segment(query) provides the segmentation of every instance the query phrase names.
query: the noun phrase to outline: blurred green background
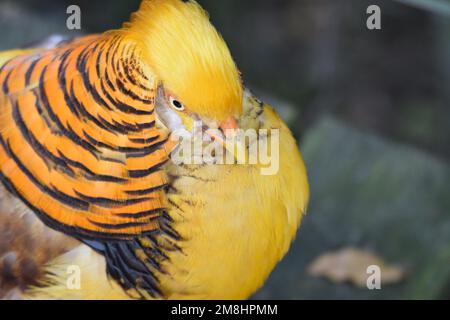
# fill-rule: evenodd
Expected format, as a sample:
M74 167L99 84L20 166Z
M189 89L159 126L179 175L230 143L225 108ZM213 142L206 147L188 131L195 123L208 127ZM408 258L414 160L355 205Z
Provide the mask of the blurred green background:
M227 41L249 87L264 99L275 105L291 127L298 139L309 170L312 194L310 206L298 237L290 252L255 298L290 299L403 299L450 299L450 1L444 0L244 0L198 0L210 13L213 22ZM0 49L19 47L42 39L51 34L73 35L97 32L119 27L138 6L139 0L106 1L102 0L0 0ZM406 273L399 283L383 285L381 291L358 288L348 282L338 283L311 275L307 271L310 264L325 253L350 247L375 254L389 264L400 266ZM66 7L71 4L78 4L82 12L82 31L66 30ZM381 7L382 29L370 31L366 27L366 8L373 3Z

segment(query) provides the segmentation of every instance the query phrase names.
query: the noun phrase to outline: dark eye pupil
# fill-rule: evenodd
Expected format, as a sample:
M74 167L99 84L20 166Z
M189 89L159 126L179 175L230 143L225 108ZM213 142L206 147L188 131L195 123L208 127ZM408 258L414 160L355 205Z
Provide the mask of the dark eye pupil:
M176 109L183 109L183 105L178 101L177 100L173 100L173 104Z

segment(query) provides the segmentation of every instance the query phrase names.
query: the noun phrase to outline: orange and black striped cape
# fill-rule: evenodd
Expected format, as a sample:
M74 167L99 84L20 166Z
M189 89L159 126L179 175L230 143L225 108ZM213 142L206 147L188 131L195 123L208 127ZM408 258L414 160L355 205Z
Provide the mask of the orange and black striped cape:
M15 57L4 64L0 71L0 180L9 191L21 200L49 226L83 241L105 255L109 273L127 289L135 288L138 282L142 288L153 295L158 295L156 279L148 266L149 262L158 270L157 260L165 255L152 247L148 254L148 262L134 256L137 248L143 246L141 239L162 231L176 239L176 234L170 227L170 218L166 213L165 191L168 183L163 167L169 157L168 137L156 125L155 104L158 84L140 58L139 46L119 34L107 33L74 39L47 50L36 50L31 53Z

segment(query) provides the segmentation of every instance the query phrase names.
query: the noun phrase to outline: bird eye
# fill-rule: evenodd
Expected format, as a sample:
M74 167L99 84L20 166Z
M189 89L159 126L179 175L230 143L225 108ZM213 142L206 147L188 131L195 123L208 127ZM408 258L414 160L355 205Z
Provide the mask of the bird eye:
M183 111L185 108L183 104L179 101L171 97L170 100L170 104L175 110L179 111Z

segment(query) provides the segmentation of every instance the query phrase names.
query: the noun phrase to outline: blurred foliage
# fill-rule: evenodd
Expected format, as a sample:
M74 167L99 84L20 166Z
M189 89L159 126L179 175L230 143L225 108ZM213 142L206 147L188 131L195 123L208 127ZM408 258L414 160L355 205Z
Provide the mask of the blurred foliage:
M286 258L277 268L266 285L254 298L294 299L450 299L450 196L450 168L447 164L416 149L384 141L374 135L360 132L333 118L325 117L306 133L302 149L309 173L312 193L308 213L304 219L297 239ZM381 274L382 290L369 290L349 284L336 284L331 281L309 275L307 270L311 263L325 253L347 247L355 247L378 255L389 264L400 266L407 271L406 278L401 283L388 285ZM366 270L361 270L363 278Z
M450 0L396 0L398 1L407 4L419 7L420 8L426 9L438 14L443 14L450 15Z

